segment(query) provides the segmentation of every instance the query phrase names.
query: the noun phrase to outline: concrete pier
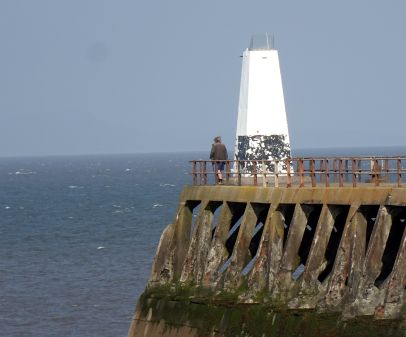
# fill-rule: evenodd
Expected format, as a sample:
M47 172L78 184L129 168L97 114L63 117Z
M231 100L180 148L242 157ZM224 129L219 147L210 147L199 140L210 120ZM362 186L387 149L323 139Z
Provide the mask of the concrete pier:
M160 240L147 289L140 298L128 337L177 336L353 336L405 336L406 238L406 187L365 184L356 186L276 187L250 186L188 186L183 189L174 221L164 231Z

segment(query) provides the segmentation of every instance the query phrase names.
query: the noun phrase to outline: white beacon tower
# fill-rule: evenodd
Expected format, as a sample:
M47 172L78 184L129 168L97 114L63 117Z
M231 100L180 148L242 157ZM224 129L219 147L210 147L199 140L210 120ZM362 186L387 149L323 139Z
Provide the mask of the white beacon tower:
M280 160L291 156L288 128L279 62L278 52L273 46L273 37L266 34L262 36L252 36L250 47L243 52L242 68L235 147L235 160ZM286 165L281 161L278 166L278 172L286 172ZM249 166L242 164L244 170L251 171ZM274 170L273 164L269 169Z

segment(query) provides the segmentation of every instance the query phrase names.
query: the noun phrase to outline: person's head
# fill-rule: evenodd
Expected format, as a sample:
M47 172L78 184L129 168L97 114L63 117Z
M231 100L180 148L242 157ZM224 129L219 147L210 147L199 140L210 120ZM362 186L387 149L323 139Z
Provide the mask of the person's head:
M218 136L214 138L214 142L217 143L221 143L221 138L222 137Z

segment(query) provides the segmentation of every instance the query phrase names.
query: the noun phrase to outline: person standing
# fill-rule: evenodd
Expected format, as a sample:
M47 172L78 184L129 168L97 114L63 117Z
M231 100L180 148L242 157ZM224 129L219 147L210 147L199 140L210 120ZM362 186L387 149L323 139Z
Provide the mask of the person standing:
M222 172L224 169L225 161L228 160L228 155L227 150L224 144L221 143L221 138L222 137L218 136L214 138L214 144L212 144L212 146L210 154L210 159L214 161L214 165L216 170L216 175L217 179L215 180L220 184L224 183L223 182L222 176Z

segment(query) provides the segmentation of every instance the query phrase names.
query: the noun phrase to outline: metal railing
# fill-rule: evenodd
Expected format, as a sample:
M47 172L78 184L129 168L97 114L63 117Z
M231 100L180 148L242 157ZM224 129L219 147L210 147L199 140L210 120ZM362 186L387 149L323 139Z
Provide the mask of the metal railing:
M309 186L313 187L320 186L356 187L361 184L369 184L374 186L387 185L402 187L403 181L406 171L406 157L314 157L310 158L289 158L281 161L259 160L225 160L225 169L222 173L224 183L230 185L256 185L282 187L300 187ZM192 168L193 185L206 185L217 183L216 162L209 160L191 160Z

